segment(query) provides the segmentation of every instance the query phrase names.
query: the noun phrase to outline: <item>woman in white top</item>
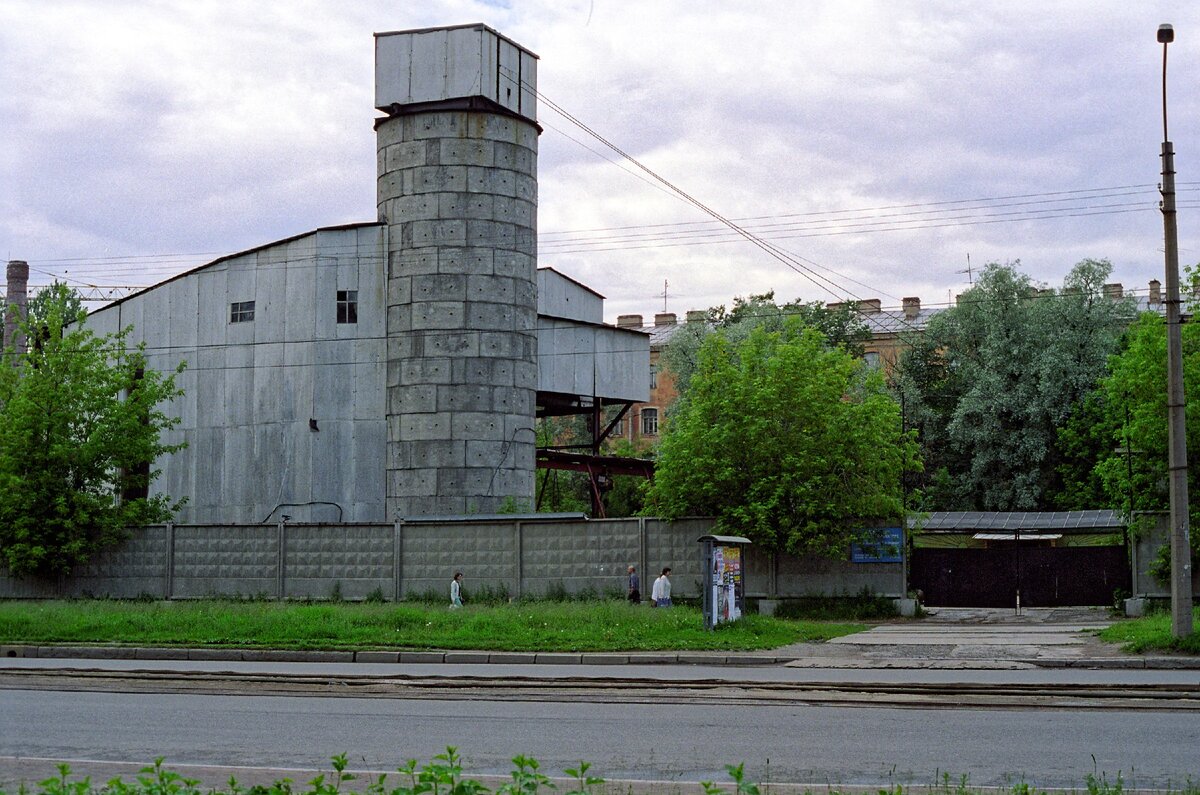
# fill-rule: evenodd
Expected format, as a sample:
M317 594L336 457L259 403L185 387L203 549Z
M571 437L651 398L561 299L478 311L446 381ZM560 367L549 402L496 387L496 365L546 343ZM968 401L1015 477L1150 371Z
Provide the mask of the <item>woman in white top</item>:
M661 576L654 581L651 597L653 606L658 607L671 607L671 584L668 576L671 571L671 567L664 567Z
M458 609L462 607L461 588L462 572L455 572L450 588L450 598L451 602L450 609Z

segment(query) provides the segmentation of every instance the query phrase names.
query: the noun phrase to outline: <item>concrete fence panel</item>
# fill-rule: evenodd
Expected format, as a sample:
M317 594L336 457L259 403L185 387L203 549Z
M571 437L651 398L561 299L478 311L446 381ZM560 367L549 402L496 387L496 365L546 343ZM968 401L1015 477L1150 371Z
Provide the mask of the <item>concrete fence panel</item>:
M566 592L573 594L589 590L601 595L613 589L625 593L627 565L638 565L640 542L638 519L574 522L570 524L531 522L522 524L522 595L541 596L561 583Z
M212 596L281 597L281 535L277 525L181 525L174 527L174 542L171 598L200 598Z
M703 575L701 568L701 545L696 541L700 537L713 532L714 520L704 518L689 518L670 522L658 519L646 519L646 575L644 579L644 595L649 597L653 580L657 578L664 567L671 567L672 596L679 598L697 598L702 594Z
M24 598L28 599L80 597L135 598L147 595L154 598L167 598L168 528L163 526L133 529L128 541L119 546L104 550L85 566L80 567L68 577L51 580L28 577L17 579L0 570L0 598Z
M445 600L449 603L449 584L455 572L463 572L465 580L465 590L468 596L473 588L506 589L515 596L518 588L517 542L515 522L455 522L440 523L401 523L401 594L406 595L439 590L445 592Z
M505 590L512 597L539 597L561 586L566 592L625 593L627 566L638 566L645 599L663 567L671 566L674 597L698 598L702 581L700 536L712 533L714 520L699 518L671 522L650 518L600 520L489 517L388 523L211 525L168 525L136 529L127 543L98 555L93 562L61 580L15 579L0 570L0 598L48 598L80 596L183 599L215 596L326 599L336 594L355 601L379 592L388 600L430 592L449 594L449 582L456 571L464 572L468 597L473 589ZM865 588L880 596L903 596L903 564L856 564L849 561L777 555L751 546L746 553L746 594L753 598L856 594Z
M284 546L284 597L289 598L328 598L336 592L344 599L360 600L377 591L390 599L394 588L394 524L331 525L285 525Z

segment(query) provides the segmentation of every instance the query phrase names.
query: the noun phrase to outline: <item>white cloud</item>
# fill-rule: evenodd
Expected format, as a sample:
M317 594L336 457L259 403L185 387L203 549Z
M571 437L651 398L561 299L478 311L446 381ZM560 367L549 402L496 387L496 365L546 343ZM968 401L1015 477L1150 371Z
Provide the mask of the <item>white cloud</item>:
M541 92L639 160L725 216L771 223L826 219L823 229L774 229L780 246L835 272L828 292L746 242L712 242L725 238L664 239L707 216L576 143L616 156L544 105L539 179L543 263L563 268L609 296L608 313L661 311L663 280L674 312L728 301L735 295L774 289L785 299L919 295L931 303L963 289L966 262L1019 259L1034 278L1055 283L1083 257L1110 257L1125 284L1141 286L1161 272L1161 218L1155 209L1160 132L1158 23L1174 22L1179 40L1171 46L1172 135L1179 155L1182 257L1200 260L1193 182L1200 182L1200 104L1192 87L1200 66L1200 11L1161 1L973 4L947 2L675 2L483 2L241 4L218 2L53 3L9 0L0 9L0 136L6 143L0 167L0 244L11 256L47 264L76 257L193 253L156 266L83 262L72 267L115 281L145 283L203 260L198 252L230 252L319 226L375 217L371 32L482 21L538 52ZM1044 220L957 219L889 228L902 213L950 208L944 201L1027 194L1041 202L996 209L1018 219L1044 209ZM554 232L632 227L569 249ZM1081 195L1046 193L1129 185L1128 195L1084 201Z

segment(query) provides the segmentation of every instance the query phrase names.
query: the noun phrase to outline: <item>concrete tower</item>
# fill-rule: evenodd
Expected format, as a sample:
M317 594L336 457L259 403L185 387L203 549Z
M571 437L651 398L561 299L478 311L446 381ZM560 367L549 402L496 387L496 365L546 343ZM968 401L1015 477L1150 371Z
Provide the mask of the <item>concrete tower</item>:
M27 288L29 269L28 262L17 260L7 262L6 275L7 290L3 308L3 335L0 339L0 352L10 347L19 353L23 352L25 343L19 324L24 319L27 307Z
M378 157L378 210L387 230L387 515L393 517L496 512L508 498L531 505L534 490L535 438L533 427L537 382L536 343L536 206L537 190L536 55L482 25L376 34L376 107L388 115L376 122Z

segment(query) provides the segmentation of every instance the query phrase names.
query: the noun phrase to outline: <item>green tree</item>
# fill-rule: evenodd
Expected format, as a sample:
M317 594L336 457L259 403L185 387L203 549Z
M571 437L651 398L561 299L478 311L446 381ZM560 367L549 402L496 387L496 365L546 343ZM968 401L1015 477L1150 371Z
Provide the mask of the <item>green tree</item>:
M831 347L823 334L790 317L784 329L771 332L760 326L736 342L724 330L708 335L698 350L697 365L684 400L679 401L661 441L655 479L649 491L649 508L669 519L689 515L715 516L723 532L741 534L768 548L831 555L844 551L860 527L876 519L894 519L903 513L901 478L903 470L917 466L915 442L901 431L899 406L887 391L881 374L841 348Z
M1108 455L1095 466L1111 505L1124 507L1132 498L1135 510L1169 510L1168 464L1168 428L1166 398L1166 330L1164 317L1148 311L1129 330L1124 350L1110 360L1109 373L1103 384L1106 402L1110 409L1107 425L1112 429ZM1186 322L1182 327L1187 445L1190 459L1200 450L1200 401L1194 399L1200 389L1200 326ZM1200 515L1200 467L1190 466L1188 470L1189 510L1191 525L1197 528ZM1156 567L1160 574L1169 570L1169 546L1165 546ZM1193 562L1200 562L1200 533L1192 532ZM1124 449L1127 434L1132 461L1126 459Z
M718 331L723 332L730 341L739 342L747 337L756 329L784 333L798 333L799 329L810 328L817 330L829 346L842 346L854 357L863 356L863 344L871 339L871 333L852 303L829 308L819 302L804 302L797 300L782 304L775 302L774 291L735 299L731 309L721 305L708 309L703 323L689 322L674 333L661 361L671 372L680 395L686 393L692 375L696 368L700 346L708 336Z
M977 284L960 298L956 306L938 315L929 325L923 341L901 357L896 389L903 395L908 426L918 428L929 475L924 485L930 509L1029 510L1053 507L1064 496L1064 452L1058 431L1077 413L1088 409L1083 402L1105 374L1105 366L1133 312L1131 301L1106 298L1102 287L1112 267L1107 261L1085 260L1074 266L1060 290L1040 288L1012 265L989 264ZM1070 454L1077 455L1084 449L1076 444Z
M169 520L180 505L163 494L149 495L149 485L160 472L150 467L158 457L183 447L162 442L161 434L179 422L163 413L158 405L179 395L174 375L166 376L147 368L142 348L130 349L126 343L128 328L114 335L96 336L83 325L84 315L73 292L57 289L35 304L34 315L23 324L29 343L27 352L7 351L0 372L0 557L12 574L47 576L68 573L101 549L125 539L128 527Z

